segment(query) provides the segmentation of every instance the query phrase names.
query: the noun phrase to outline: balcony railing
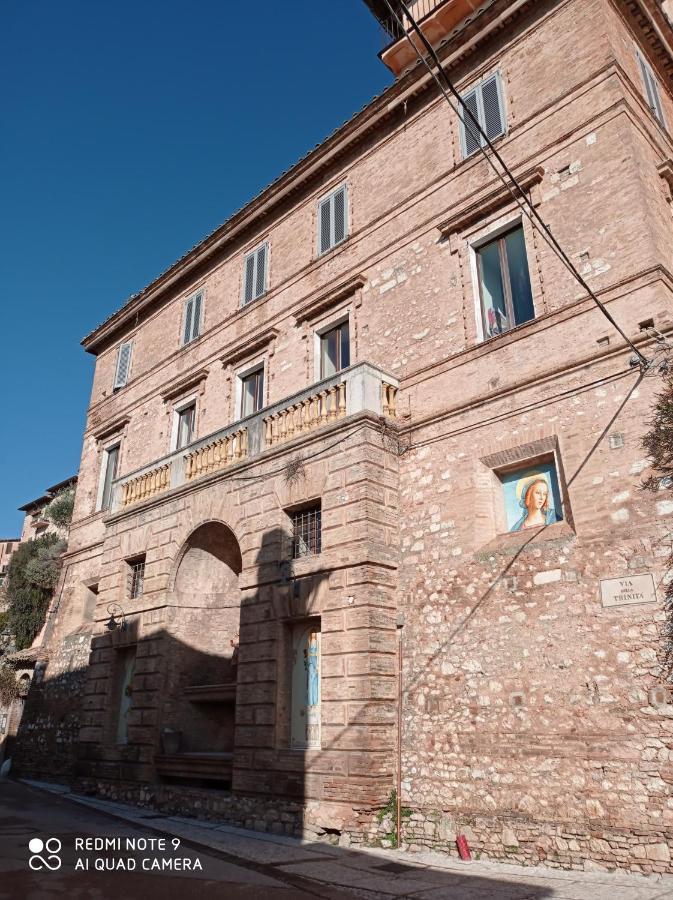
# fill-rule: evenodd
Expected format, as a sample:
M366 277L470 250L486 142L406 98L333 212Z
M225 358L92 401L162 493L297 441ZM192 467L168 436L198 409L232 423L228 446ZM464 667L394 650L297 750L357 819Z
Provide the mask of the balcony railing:
M381 416L395 419L398 381L372 365L364 362L353 366L253 415L239 421L115 481L113 485L111 512L115 513L214 472L222 470L244 459L255 456L266 450L323 428L346 417L365 410Z
M389 17L379 20L384 32L384 38L386 45L392 40L395 41L411 30L411 25L406 15L400 12L399 19L402 23L402 27L396 17ZM411 14L416 22L418 23L445 0L415 0L410 0L407 5Z

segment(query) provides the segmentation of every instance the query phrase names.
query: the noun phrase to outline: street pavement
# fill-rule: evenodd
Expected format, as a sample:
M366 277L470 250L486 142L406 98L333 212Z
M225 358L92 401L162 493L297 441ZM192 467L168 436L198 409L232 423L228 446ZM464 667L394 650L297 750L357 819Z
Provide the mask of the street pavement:
M184 899L217 897L223 900L248 900L320 898L340 900L356 897L385 900L571 900L673 900L673 876L649 877L603 872L566 871L480 861L466 864L442 854L343 848L248 831L72 794L67 787L30 782L0 781L0 899L47 900L67 895L73 899L141 898L149 900L172 893ZM81 842L98 837L117 842L106 850ZM63 844L59 854L50 854L53 837ZM63 862L54 872L55 855ZM45 846L28 845L37 838Z

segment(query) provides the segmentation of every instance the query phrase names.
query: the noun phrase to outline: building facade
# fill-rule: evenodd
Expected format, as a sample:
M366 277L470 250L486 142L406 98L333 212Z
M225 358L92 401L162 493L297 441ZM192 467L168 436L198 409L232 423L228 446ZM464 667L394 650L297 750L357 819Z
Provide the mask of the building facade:
M663 591L672 505L639 489L648 465L640 445L659 381L660 343L672 329L673 31L658 0L451 0L413 4L453 81L539 213L592 289L651 365L647 371L526 216L479 151L483 138L451 111L381 3L368 3L389 33L382 59L396 75L395 84L84 339L96 363L67 558L41 691L83 698L65 746L80 785L101 794L284 833L326 834L347 842L390 840L390 792L401 782L406 844L454 849L458 832L491 857L660 871L669 870L673 836L673 704L662 667ZM32 769L49 775L49 763L32 754Z

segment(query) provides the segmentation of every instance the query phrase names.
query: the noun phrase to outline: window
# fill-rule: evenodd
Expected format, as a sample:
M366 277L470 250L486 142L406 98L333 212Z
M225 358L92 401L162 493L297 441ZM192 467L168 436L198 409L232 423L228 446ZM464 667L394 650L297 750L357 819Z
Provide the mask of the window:
M535 315L526 252L523 228L519 226L476 249L480 300L484 338L501 334L518 325L533 319Z
M243 305L247 304L263 295L267 289L268 263L268 242L250 253L245 257L244 264L243 293Z
M192 442L194 435L196 404L192 403L176 411L176 426L175 449L179 450L187 446Z
M563 515L558 475L553 457L548 457L536 463L527 463L498 476L502 485L505 508L507 531L512 532L524 531L530 528L540 528L562 520Z
M326 378L348 367L350 362L349 322L345 320L334 327L320 334L320 378Z
M130 374L132 351L133 344L129 341L121 344L118 350L117 357L114 383L113 390L117 390L125 386L128 382Z
M262 366L253 371L240 377L241 387L241 418L251 415L259 411L263 406L264 374L264 368Z
M663 108L661 102L659 91L659 85L649 65L639 51L636 51L645 89L645 94L647 101L649 107L656 119L663 125L664 121Z
M203 293L198 293L186 301L184 309L184 318L183 325L182 344L185 345L191 342L200 336L201 330L201 321L203 301Z
M318 207L318 240L319 254L323 254L345 240L347 236L347 187L343 185L327 197L321 200Z
M113 483L117 475L120 445L118 444L104 450L103 464L102 475L103 473L101 500L100 501L99 509L108 509L111 504Z
M293 541L292 548L293 559L319 554L321 550L321 505L317 504L291 513Z
M496 73L480 83L472 90L463 96L463 101L491 142L506 132L506 118L500 73ZM464 158L469 157L487 143L461 105L461 124L460 129L462 154Z
M130 599L139 599L143 594L146 558L145 553L132 559L127 560L127 573L128 595Z

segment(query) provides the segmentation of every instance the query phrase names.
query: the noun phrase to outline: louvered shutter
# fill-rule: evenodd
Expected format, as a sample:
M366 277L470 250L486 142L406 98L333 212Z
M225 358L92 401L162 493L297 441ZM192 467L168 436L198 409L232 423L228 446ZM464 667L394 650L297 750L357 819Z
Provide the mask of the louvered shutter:
M245 264L244 278L243 301L246 304L252 301L254 297L255 260L254 254L251 254L246 257Z
M193 300L191 299L186 302L183 335L183 344L189 343L191 339L193 308Z
M638 57L645 89L647 102L652 112L659 122L663 123L663 111L659 95L658 84L650 68L639 52Z
M200 334L202 299L202 294L199 293L192 299L193 313L191 335L192 340L196 339Z
M347 202L346 187L344 186L337 191L333 196L333 246L344 240L346 236L347 210Z
M465 110L461 107L462 114L461 131L462 149L464 158L468 157L474 153L479 147L481 142L478 129ZM473 115L475 120L479 122L477 88L462 98L469 112Z
M116 370L114 384L114 390L118 389L126 385L129 378L132 349L132 342L127 342L120 345L118 352Z
M483 122L482 126L489 140L493 140L505 132L505 120L500 77L497 73L482 83L481 90L481 95L483 115Z
M331 246L332 197L321 201L319 208L319 245L321 254L329 250Z
M261 296L265 293L266 289L267 257L267 245L265 244L256 251L256 273L254 295L255 299Z

